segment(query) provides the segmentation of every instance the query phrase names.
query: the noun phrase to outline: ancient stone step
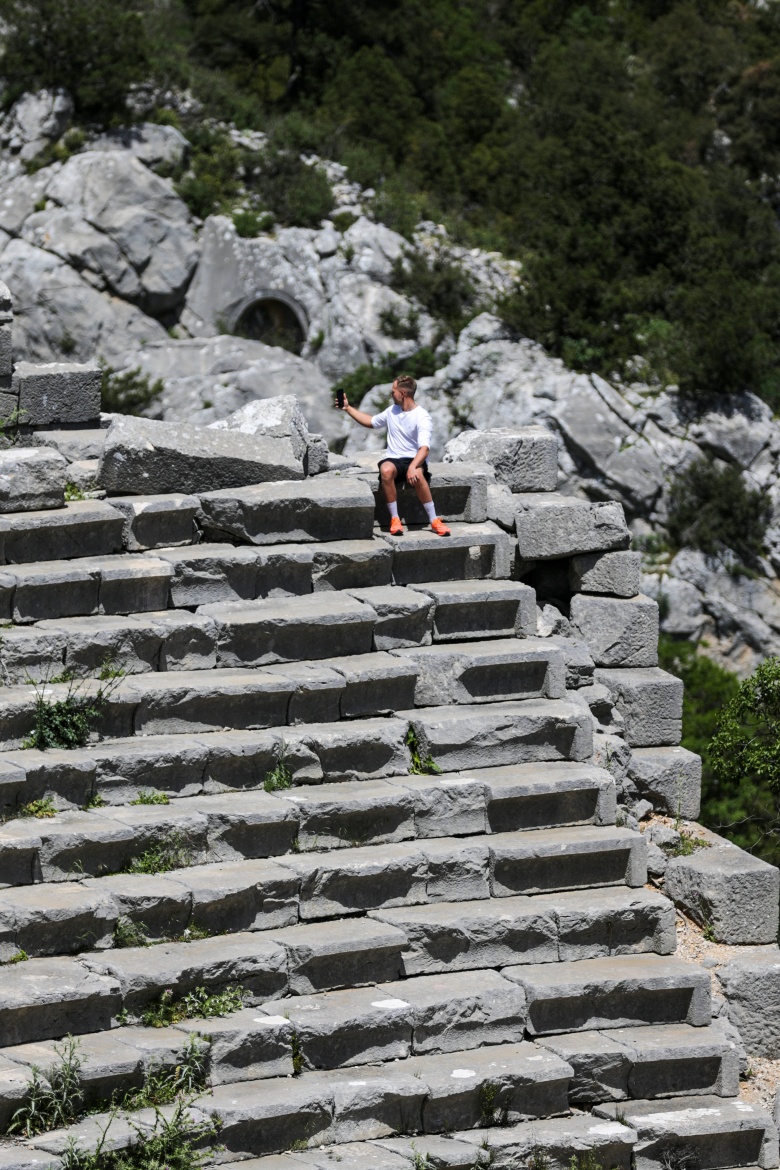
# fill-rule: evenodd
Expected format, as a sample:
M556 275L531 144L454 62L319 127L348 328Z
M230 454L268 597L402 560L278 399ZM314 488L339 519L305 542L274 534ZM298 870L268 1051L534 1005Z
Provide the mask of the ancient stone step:
M19 513L0 517L0 564L9 565L95 556L99 558L121 552L124 516L107 502L90 500L67 503L62 510Z
M441 538L429 530L406 531L402 537L387 537L393 548L393 579L396 584L406 585L436 581L458 581L490 578L503 579L510 577L512 565L513 543L510 537L491 521L477 524L452 523L450 538Z
M520 582L492 580L464 580L458 581L419 583L410 587L432 597L434 604L432 636L434 642L449 642L490 637L529 636L536 634L536 600L534 590Z
M262 1154L289 1149L295 1140L317 1145L362 1140L382 1134L433 1133L479 1126L499 1117L511 1122L566 1110L566 1088L571 1069L562 1061L530 1044L522 1043L453 1053L445 1056L422 1056L378 1068L313 1073L291 1080L263 1080L261 1092L253 1082L217 1087L208 1099L208 1108L221 1123L220 1138L230 1154Z
M622 1100L629 1098L656 1098L686 1095L715 1094L722 1097L733 1097L739 1093L739 1058L735 1043L720 1027L717 1020L708 1027L693 1027L688 1024L666 1024L599 1031L577 1032L541 1038L539 1043L555 1052L571 1065L575 1074L568 1091L571 1104L586 1106L599 1102Z
M412 723L422 757L430 756L443 770L455 771L476 767L493 767L511 764L563 759L585 761L592 756L593 728L590 712L573 701L535 699L518 702L455 705L399 711L399 717L406 718Z
M4 567L1 576L5 583L8 619L18 623L31 623L46 619L103 614L130 614L167 608L171 570L166 562L154 556L85 556L70 560L46 560L39 563Z
M632 747L666 746L678 744L682 734L682 714L683 684L681 680L656 667L644 669L618 668L611 669L597 668L595 672L596 681L606 686L618 711L622 717L626 742Z
M101 741L81 749L7 752L0 756L0 806L5 817L19 811L19 807L49 796L59 808L82 808L96 800L113 805L134 802L143 791L173 798L262 788L282 757L291 783L358 781L397 776L407 771L411 760L405 741L409 724L397 718L383 718L305 725L265 731L226 731L196 735L153 735ZM28 818L27 835L34 834L43 822Z
M636 953L672 954L676 944L674 908L661 894L640 890L616 889L496 898L485 901L438 903L423 906L373 911L371 916L400 929L406 936L403 958L406 975L509 966L517 963L542 964Z
M778 1139L776 1126L767 1112L757 1105L738 1100L725 1100L720 1097L675 1097L669 1100L634 1101L624 1104L600 1104L594 1110L595 1115L613 1119L617 1114L639 1134L634 1153L637 1170L655 1170L668 1165L671 1158L686 1156L704 1170L747 1166L776 1167L778 1163Z
M525 991L528 1004L527 1027L532 1036L604 1028L617 1028L645 1024L687 1023L697 1027L710 1023L710 978L707 972L680 960L647 954L605 959L596 958L574 963L547 964L504 969L505 976L518 981Z
M211 862L205 817L195 811L174 821L165 807L141 806L94 817L89 813L64 813L50 830L41 829L35 883L0 890L0 962L23 952L38 957L114 946L118 925L131 923L151 939L177 937L189 928L207 932L261 930L393 907L511 897L516 894L618 884L639 885L644 877L644 839L625 829L572 828L473 838L435 838L313 853ZM282 840L291 827L283 823L276 835Z
M227 488L200 495L199 522L207 538L213 540L229 539L241 543L263 545L290 542L310 542L364 539L371 538L374 521L374 500L368 485L356 477L332 477L323 475L300 482L280 482L241 488Z
M494 472L485 464L437 463L429 463L438 514L449 521L484 522L487 518L487 485L494 480ZM419 502L413 488L403 487L398 494L399 514L407 525L427 526L428 522L425 510ZM371 475L360 475L370 485L374 495L377 518L381 526L389 528L390 517L379 483L378 465L375 459Z
M550 645L544 638L510 638L400 649L393 652L401 659L414 663L417 671L414 703L418 706L490 702L513 699L547 698L562 699L565 695L565 670L563 656L558 647Z

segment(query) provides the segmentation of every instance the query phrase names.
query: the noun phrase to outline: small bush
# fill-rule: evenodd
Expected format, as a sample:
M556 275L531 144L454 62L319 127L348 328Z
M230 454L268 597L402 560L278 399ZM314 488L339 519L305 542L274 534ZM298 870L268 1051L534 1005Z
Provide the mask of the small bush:
M419 335L419 314L413 309L406 314L402 316L396 308L391 307L381 311L379 315L380 325L385 335L394 339L416 339Z
M259 213L247 210L239 210L234 212L232 217L237 234L243 238L253 238L272 229L274 222L274 216L269 212Z
M749 568L761 554L765 534L771 515L771 503L765 490L747 488L739 468L733 465L719 466L705 459L697 459L675 478L670 488L668 527L671 537L678 547L689 546L709 555L723 556L728 550Z
M716 775L729 785L739 784L748 775L764 780L772 792L780 794L780 658L772 657L762 662L753 675L741 683L735 695L722 712L711 746L711 762Z
M186 1019L201 1018L223 1017L241 1009L244 1003L245 993L240 986L228 987L219 992L210 992L204 987L200 986L183 996L176 998L171 989L166 989L155 1003L150 1005L141 1015L141 1022L147 1027L166 1027Z
M154 1127L150 1130L137 1129L135 1138L130 1145L116 1150L105 1149L105 1143L110 1134L111 1123L116 1115L116 1108L111 1114L95 1150L91 1152L77 1146L72 1138L62 1154L62 1170L201 1170L210 1151L202 1147L208 1139L216 1137L219 1126L214 1122L194 1122L187 1111L187 1101L179 1099L172 1115L166 1118L157 1107Z
M350 405L357 406L362 399L374 386L390 382L402 373L407 373L417 379L430 376L436 371L438 363L432 350L425 346L406 359L399 359L395 353L389 353L382 364L364 364L342 378L337 384L345 389Z
M671 844L661 845L661 849L668 857L689 856L700 849L709 848L709 842L701 838L695 836L688 831L684 830L679 832L679 842L675 844Z
M184 1048L179 1055L175 1066L152 1065L146 1072L141 1089L131 1090L120 1101L122 1110L133 1110L170 1104L178 1098L196 1093L204 1087L206 1080L206 1048L193 1033L188 1038Z
M46 694L47 685L59 680L52 679L34 685L36 693L34 732L21 744L24 749L74 749L86 746L94 726L103 715L108 698L118 679L106 686L101 685L93 696L82 693L81 685L63 674L61 681L69 682L69 689L64 699L52 701Z
M454 333L458 333L478 310L477 293L472 283L459 266L442 255L438 255L430 263L424 254L418 251L411 251L403 258L396 261L393 267L392 287L419 302L433 317L442 322Z
M37 1066L32 1065L27 1102L15 1112L8 1127L8 1133L17 1133L27 1137L71 1124L83 1110L84 1102L80 1073L82 1062L78 1052L79 1042L70 1036L54 1047L58 1060L43 1073Z
M135 923L125 916L120 916L115 925L113 933L113 942L115 947L119 949L149 946L149 942L146 929L143 924Z
M119 373L104 363L102 371L101 394L101 409L106 412L134 415L142 415L160 396L164 389L163 379L152 380L138 367Z
M252 178L252 187L264 206L269 208L281 223L303 227L317 227L333 208L333 195L326 176L318 167L305 164L296 153L269 148L260 157Z

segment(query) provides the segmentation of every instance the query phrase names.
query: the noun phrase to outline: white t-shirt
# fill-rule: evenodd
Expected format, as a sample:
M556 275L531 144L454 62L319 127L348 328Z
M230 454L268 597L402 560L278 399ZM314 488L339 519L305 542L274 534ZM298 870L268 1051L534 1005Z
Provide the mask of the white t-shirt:
M372 426L376 429L388 429L387 455L394 458L406 458L413 459L421 446L431 447L432 425L430 414L419 405L406 412L401 406L393 404L382 412L372 417Z

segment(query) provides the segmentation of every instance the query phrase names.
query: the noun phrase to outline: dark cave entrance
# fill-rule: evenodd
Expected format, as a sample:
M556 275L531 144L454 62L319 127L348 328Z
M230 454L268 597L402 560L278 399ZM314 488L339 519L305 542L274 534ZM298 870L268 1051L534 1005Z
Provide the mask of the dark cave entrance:
M301 354L306 338L306 333L300 318L291 305L280 299L269 296L264 296L252 301L243 309L237 319L233 333L245 338L259 341L267 345L280 347L297 355Z

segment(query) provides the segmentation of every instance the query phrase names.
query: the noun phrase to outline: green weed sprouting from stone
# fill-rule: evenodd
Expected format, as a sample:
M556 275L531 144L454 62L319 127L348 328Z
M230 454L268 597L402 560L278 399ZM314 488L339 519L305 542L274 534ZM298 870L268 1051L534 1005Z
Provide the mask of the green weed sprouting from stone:
M166 1027L186 1019L220 1017L231 1014L243 1008L245 993L241 986L230 986L218 992L211 993L202 985L181 997L175 997L172 989L167 989L141 1013L141 1022L148 1027Z
M188 1100L179 1099L172 1115L166 1118L155 1105L156 1118L153 1128L147 1131L135 1126L136 1135L131 1144L122 1149L106 1150L105 1146L111 1125L118 1114L118 1107L114 1108L104 1126L96 1147L93 1151L83 1150L72 1138L63 1153L61 1163L62 1170L164 1170L200 1170L209 1155L209 1149L202 1147L206 1141L217 1136L219 1129L217 1122L196 1122L187 1114Z
M95 726L103 716L108 699L118 684L121 676L109 678L107 685L101 684L93 695L84 691L86 679L77 681L67 672L58 677L69 685L64 699L53 699L47 693L47 688L56 681L49 677L39 683L27 678L35 691L34 727L32 733L22 744L22 749L74 749L86 746Z
M76 502L84 500L86 497L85 491L78 485L70 481L65 484L64 497L65 502Z
M478 1099L480 1111L480 1124L485 1127L500 1126L506 1126L508 1119L508 1108L499 1106L499 1084L487 1080L480 1088Z
M277 751L275 767L266 774L263 786L266 792L272 792L289 789L292 785L293 779L293 774L287 762L287 748L283 739Z
M20 807L17 815L21 818L29 818L46 819L54 817L59 811L54 804L52 798L47 796L30 802Z
M26 1137L71 1124L84 1109L84 1097L80 1078L81 1062L78 1040L70 1036L54 1047L58 1059L43 1073L38 1066L32 1065L27 1102L15 1112L8 1126L8 1133L17 1133Z
M413 775L421 775L442 774L442 769L435 762L430 754L422 758L415 730L410 726L406 735L405 742L410 751L411 761L409 772Z
M525 1163L527 1170L551 1170L552 1162L547 1152L541 1146L534 1146L530 1152Z
M156 790L148 789L140 789L135 800L128 802L132 805L166 805L170 804L170 798L164 793Z
M418 1151L414 1143L415 1142L411 1142L412 1158L412 1166L413 1170L430 1170L432 1164L428 1153L422 1153Z
M299 1037L297 1030L293 1028L291 1034L291 1048L293 1068L293 1075L298 1076L303 1072L305 1065Z
M99 792L92 795L84 806L84 810L86 811L105 807L106 802L103 796Z
M121 949L135 947L143 947L149 945L148 933L142 923L136 923L123 915L118 918L113 931L113 946Z
M207 1047L195 1034L190 1034L184 1048L179 1055L175 1066L169 1067L155 1063L147 1070L142 1087L129 1091L113 1103L120 1105L123 1110L133 1110L170 1104L182 1095L191 1095L198 1092L205 1086L207 1067Z
M697 1170L699 1163L699 1158L696 1151L683 1143L670 1143L659 1150L658 1154L661 1170Z
M141 854L132 858L123 871L130 874L158 874L189 866L192 860L192 847L186 835L179 830L172 830L164 839L156 843Z
M28 961L29 957L28 953L24 949L20 948L8 959L6 959L4 965L14 965L19 963Z
M670 843L661 845L662 851L670 858L681 856L689 856L701 848L710 848L710 843L703 838L695 837L692 833L687 830L682 829L679 832L680 841L676 843Z

